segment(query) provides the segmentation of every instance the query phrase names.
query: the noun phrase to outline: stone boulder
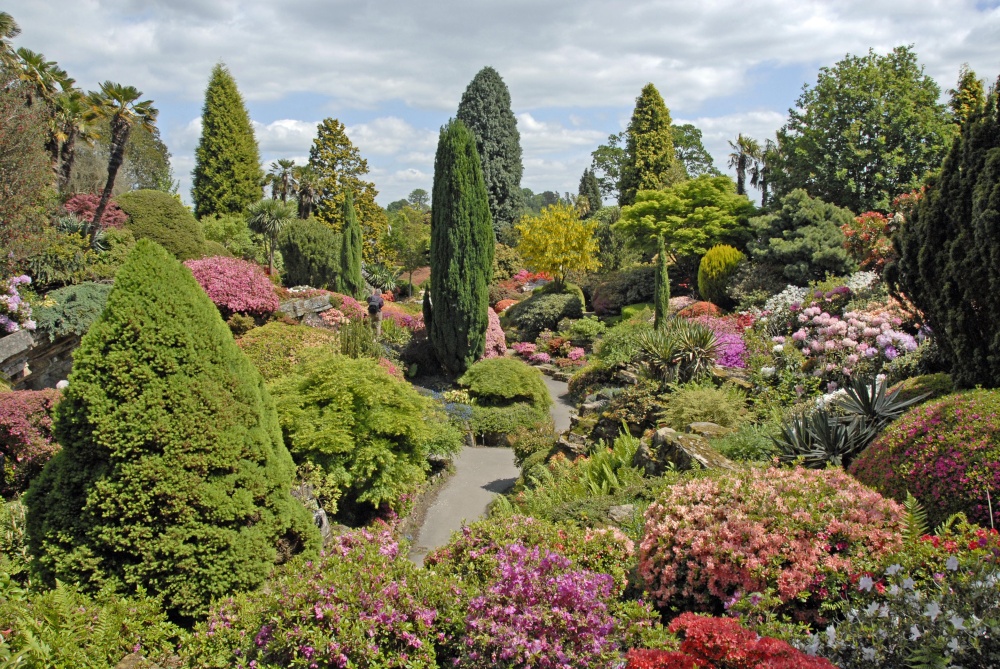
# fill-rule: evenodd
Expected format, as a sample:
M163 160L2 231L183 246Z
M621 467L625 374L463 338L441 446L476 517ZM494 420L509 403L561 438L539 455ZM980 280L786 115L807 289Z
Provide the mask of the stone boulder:
M686 427L686 432L710 439L722 437L735 432L734 428L725 427L709 422L693 422Z
M623 505L611 506L608 510L608 518L613 522L620 525L633 519L635 512L635 507L632 503Z
M283 302L279 305L278 311L286 316L297 319L301 319L310 314L318 314L333 308L329 295L320 295L314 297L290 300Z
M633 466L643 470L647 476L660 476L673 467L681 471L696 469L720 469L734 471L738 469L737 465L717 452L705 438L695 434L682 434L670 428L661 428L655 432L650 442L643 440L637 450L633 460Z
M312 485L306 483L302 483L291 490L292 496L298 500L311 512L315 524L320 531L322 540L324 546L328 545L335 535L334 530L330 523L326 512L319 504Z

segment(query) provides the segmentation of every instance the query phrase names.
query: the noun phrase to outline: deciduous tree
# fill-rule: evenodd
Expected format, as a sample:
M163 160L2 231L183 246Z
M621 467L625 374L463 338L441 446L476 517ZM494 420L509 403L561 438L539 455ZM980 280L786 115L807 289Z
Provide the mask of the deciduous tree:
M519 236L517 250L530 269L550 274L558 284L564 284L566 272L596 270L599 266L596 256L598 249L596 237L597 222L581 220L576 208L567 204L557 204L546 207L538 216L525 216L516 226Z
M983 84L966 62L961 67L956 89L949 89L949 105L954 119L960 126L965 124L969 117L982 109L985 103Z

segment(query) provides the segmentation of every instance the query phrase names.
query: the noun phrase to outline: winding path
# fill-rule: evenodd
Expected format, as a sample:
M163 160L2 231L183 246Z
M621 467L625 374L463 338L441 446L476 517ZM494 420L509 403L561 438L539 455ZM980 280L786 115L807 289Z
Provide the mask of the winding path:
M432 550L447 543L453 532L460 530L466 521L472 522L480 518L496 495L505 492L513 485L519 474L512 450L505 448L475 447L464 447L454 460L455 473L444 485L427 511L424 520L413 542L408 558L418 565L422 565L424 557ZM557 430L561 432L570 427L570 411L573 407L567 395L567 383L545 377L545 381L554 402L551 412Z

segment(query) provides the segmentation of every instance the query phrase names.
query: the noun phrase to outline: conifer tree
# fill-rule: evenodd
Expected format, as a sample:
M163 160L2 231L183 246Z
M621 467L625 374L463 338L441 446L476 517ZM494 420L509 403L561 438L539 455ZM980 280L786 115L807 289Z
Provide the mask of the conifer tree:
M647 83L638 98L627 131L627 143L621 177L621 207L635 203L636 194L641 190L659 190L684 179L684 169L676 159L670 113L658 91L652 83Z
M425 297L424 308L429 337L438 360L447 371L456 374L464 372L484 351L489 308L488 285L492 275L495 238L490 213L488 196L473 135L461 120L451 120L441 131L435 162L431 227L431 287L429 297Z
M666 318L669 313L670 287L668 269L668 260L663 238L661 235L658 239L658 254L655 269L654 302L654 328L659 328L666 322Z
M340 292L359 299L365 296L365 283L361 272L362 252L362 231L355 211L353 193L348 191L344 200L342 210L342 217L344 225L340 250L340 265L339 282Z
M983 84L966 62L961 68L956 89L949 89L950 98L949 105L956 123L963 126L971 115L981 110L985 103Z
M140 239L118 272L105 309L76 349L68 386L56 412L54 431L61 447L23 498L27 509L27 542L34 559L35 576L51 586L56 579L96 591L107 585L127 594L141 590L163 597L165 609L177 618L188 620L205 612L212 599L259 586L275 564L297 550L318 548L319 538L306 509L290 495L295 466L283 443L275 408L260 375L239 349L214 305L187 269L154 242Z
M589 169L585 169L580 182L578 195L586 199L588 210L584 218L588 218L603 206L600 185L593 171Z
M472 80L463 95L456 116L473 133L489 198L489 204L496 236L502 241L510 243L509 235L513 225L520 216L524 206L523 193L520 184L523 171L522 152L516 119L512 111L509 90L496 70L491 67L484 67Z
M263 172L261 168L259 151L248 112L234 79L224 64L220 63L214 67L206 92L202 116L202 134L196 151L192 193L196 217L200 219L210 215L242 214L245 208L261 199Z
M1000 387L1000 321L995 316L1000 310L1000 111L996 94L988 99L986 107L972 112L937 175L928 180L926 194L895 238L898 261L887 268L886 275L889 283L902 292L922 311L955 381L962 386Z

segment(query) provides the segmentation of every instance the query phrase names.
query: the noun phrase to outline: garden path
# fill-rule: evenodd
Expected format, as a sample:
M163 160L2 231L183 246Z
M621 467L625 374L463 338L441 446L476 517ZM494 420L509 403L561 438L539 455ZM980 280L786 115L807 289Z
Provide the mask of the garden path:
M460 530L464 523L476 521L485 513L488 506L495 496L508 490L515 482L519 474L512 451L507 448L475 447L464 447L454 460L455 473L444 485L424 516L424 520L415 537L408 558L418 565L422 565L424 558L428 552L447 543L453 532ZM569 428L569 420L571 405L567 396L567 383L545 377L545 381L554 402L551 412L557 429L561 431Z

